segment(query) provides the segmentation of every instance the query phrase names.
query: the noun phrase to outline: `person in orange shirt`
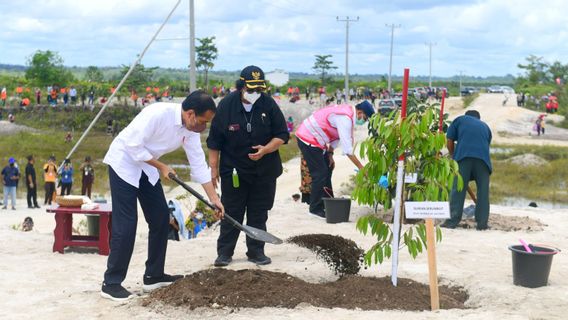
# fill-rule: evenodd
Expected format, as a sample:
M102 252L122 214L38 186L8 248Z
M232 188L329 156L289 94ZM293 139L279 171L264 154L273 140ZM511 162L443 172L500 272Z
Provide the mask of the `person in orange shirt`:
M23 90L24 89L20 86L19 85L16 89L16 94L17 92L18 97L22 94Z
M146 87L146 92L151 92L152 88L151 90L151 87Z
M2 106L5 107L7 98L7 91L5 87L3 87L0 93L0 100L2 100Z
M55 106L57 103L57 90L54 88L53 87L50 94L51 96L51 101L53 106Z
M22 99L20 106L24 107L29 106L30 102L31 101L27 98L23 98L25 99Z
M110 88L110 92L112 95L115 91L116 90L114 86Z
M135 108L136 106L137 108L137 104L138 96L136 92L137 91L132 91L131 96L132 101L133 100Z
M51 205L54 193L55 193L55 183L57 175L57 168L55 164L55 156L50 156L47 163L43 167L44 172L45 190L45 196L44 205Z

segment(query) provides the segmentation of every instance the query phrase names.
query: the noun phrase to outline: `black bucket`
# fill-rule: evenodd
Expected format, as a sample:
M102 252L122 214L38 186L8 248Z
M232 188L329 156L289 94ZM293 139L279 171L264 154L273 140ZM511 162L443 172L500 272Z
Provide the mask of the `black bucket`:
M524 246L520 245L513 245L508 247L512 253L513 275L513 281L515 285L531 288L535 288L548 285L548 279L550 272L553 257L558 251L557 249L535 246L531 246L534 252L530 253L525 250Z
M334 224L335 223L348 222L350 213L351 199L345 198L323 198L326 215L326 222Z

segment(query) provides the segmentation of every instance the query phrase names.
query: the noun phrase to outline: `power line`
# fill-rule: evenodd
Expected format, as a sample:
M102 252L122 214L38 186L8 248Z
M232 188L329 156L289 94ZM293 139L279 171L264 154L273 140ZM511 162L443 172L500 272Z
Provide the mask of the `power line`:
M435 43L430 41L424 44L429 47L429 87L432 87L432 47L438 45Z
M401 24L396 25L394 24L385 24L386 27L390 27L391 29L391 34L390 53L389 67L388 82L388 91L390 95L391 89L391 83L392 67L393 49L394 29L396 28L400 28L401 26Z
M345 22L346 26L346 45L345 66L345 101L346 103L349 95L349 74L348 67L349 57L348 59L349 53L349 26L350 22L358 22L359 20L359 16L355 19L350 19L348 16L344 19L339 19L339 16L337 16L336 19L339 22Z

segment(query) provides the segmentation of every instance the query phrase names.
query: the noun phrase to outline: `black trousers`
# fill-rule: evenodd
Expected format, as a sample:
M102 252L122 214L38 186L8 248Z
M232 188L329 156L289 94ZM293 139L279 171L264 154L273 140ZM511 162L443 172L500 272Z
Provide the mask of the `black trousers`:
M72 187L72 183L61 183L61 196L65 195L69 195L71 192Z
M27 203L28 207L39 207L39 206L37 202L37 186L34 182L34 187L32 188L30 188L29 184L25 185L27 186Z
M137 188L127 183L118 176L109 165L109 174L112 202L112 224L110 248L110 252L107 262L107 269L104 275L104 283L109 284L121 284L126 276L133 251L136 234L137 222L137 201L138 199L149 227L148 244L148 257L146 263L145 276L161 277L164 273L164 268L169 228L169 211L160 180L153 187L143 172Z
M268 212L273 206L276 188L276 180L272 179L263 181L253 177L245 177L239 176L240 187L234 188L232 182L232 176L221 177L222 202L225 208L226 214L230 216L242 224L246 213L247 220L246 225L257 228L265 231ZM219 256L225 256L232 257L239 235L240 231L223 219L221 223L220 234L217 243L217 252ZM259 241L246 237L247 250L247 256L253 258L264 254L264 242Z
M53 194L55 191L55 182L46 182L45 185L45 196L44 205L47 204L51 205L53 196Z
M331 180L332 174L332 170L329 165L329 156L327 152L324 153L322 149L316 147L312 147L297 139L298 146L301 152L303 157L306 161L312 181L310 199L310 203L309 212L322 215L325 212L322 198L327 196L324 190L325 187L332 191L332 185Z

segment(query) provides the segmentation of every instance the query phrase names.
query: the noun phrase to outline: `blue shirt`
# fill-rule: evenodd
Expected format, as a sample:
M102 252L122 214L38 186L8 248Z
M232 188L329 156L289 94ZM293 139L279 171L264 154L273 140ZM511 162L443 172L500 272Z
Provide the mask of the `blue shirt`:
M451 124L446 134L447 138L457 142L454 152L453 159L459 161L465 158L475 158L483 160L488 167L490 172L492 172L492 168L489 151L489 147L492 139L491 131L486 123L472 116L464 115L456 118Z
M4 178L5 186L9 187L13 187L17 186L18 181L17 179L13 180L12 177L19 176L19 169L14 166L6 166L1 172Z
M73 169L72 167L68 167L66 170L65 166L61 171L61 183L72 183L73 181Z

